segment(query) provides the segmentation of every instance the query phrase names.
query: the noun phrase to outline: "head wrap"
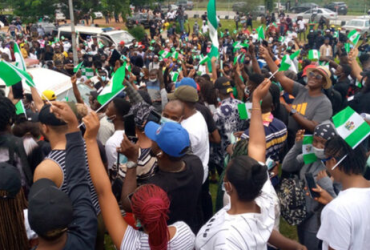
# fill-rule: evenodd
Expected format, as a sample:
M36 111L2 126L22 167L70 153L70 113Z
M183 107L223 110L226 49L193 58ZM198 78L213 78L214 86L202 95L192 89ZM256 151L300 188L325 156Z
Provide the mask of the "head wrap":
M152 106L151 106L144 101L142 101L132 106L130 110L130 114L134 114L135 116L134 118L136 126L141 130L144 130L148 117L151 111L156 109Z
M314 136L317 136L322 138L326 140L330 140L331 139L336 135L336 131L332 123L330 122L323 122L315 127L314 132Z

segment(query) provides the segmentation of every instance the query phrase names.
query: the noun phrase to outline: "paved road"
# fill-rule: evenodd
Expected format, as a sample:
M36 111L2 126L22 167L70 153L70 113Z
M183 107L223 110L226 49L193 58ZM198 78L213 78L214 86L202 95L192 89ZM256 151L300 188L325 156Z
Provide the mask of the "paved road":
M200 10L193 10L191 11L187 10L186 13L190 16L188 17L192 17L195 15L193 14L198 14L200 16L206 11ZM344 21L348 21L352 19L356 18L359 16L355 16L345 15L346 16L341 15L339 17L338 15L338 20ZM230 10L231 11L217 11L217 15L220 16L220 15L223 16L225 15L234 16L235 14L236 13ZM291 13L287 13L291 16L289 17L296 18L297 16L297 14Z

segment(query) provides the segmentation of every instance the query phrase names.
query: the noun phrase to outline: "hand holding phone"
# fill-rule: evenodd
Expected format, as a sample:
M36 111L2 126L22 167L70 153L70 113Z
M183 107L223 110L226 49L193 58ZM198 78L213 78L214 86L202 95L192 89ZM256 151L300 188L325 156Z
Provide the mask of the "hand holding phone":
M320 197L320 194L319 193L312 190L313 188L317 188L317 187L314 177L312 173L306 173L305 176L306 181L311 198L316 198Z

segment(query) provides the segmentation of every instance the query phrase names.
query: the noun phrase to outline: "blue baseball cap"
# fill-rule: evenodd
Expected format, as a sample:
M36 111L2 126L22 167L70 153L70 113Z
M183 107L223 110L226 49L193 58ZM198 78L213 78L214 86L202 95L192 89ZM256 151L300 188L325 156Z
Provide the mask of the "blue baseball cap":
M194 79L187 77L183 78L179 83L178 81L175 85L175 88L177 88L181 86L190 86L196 89L197 89L197 85L195 81L194 80Z
M153 141L156 142L160 149L164 151L168 155L174 157L180 157L184 155L187 151L187 149L190 145L190 141L188 132L183 128L180 124L172 122L165 123L161 125L153 122L148 122L145 127L145 135Z

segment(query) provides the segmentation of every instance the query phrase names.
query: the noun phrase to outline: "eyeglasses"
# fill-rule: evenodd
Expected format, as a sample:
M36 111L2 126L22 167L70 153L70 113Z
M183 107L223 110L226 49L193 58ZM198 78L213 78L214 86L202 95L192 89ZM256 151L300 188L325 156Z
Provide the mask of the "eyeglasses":
M321 161L326 167L326 162L332 159L332 158L336 159L337 163L330 169L333 170L347 157L347 154L345 155L341 158L331 156L327 158L323 159L321 159Z
M317 80L322 80L323 78L324 77L320 74L316 74L312 72L311 72L307 75L311 78L315 78Z

